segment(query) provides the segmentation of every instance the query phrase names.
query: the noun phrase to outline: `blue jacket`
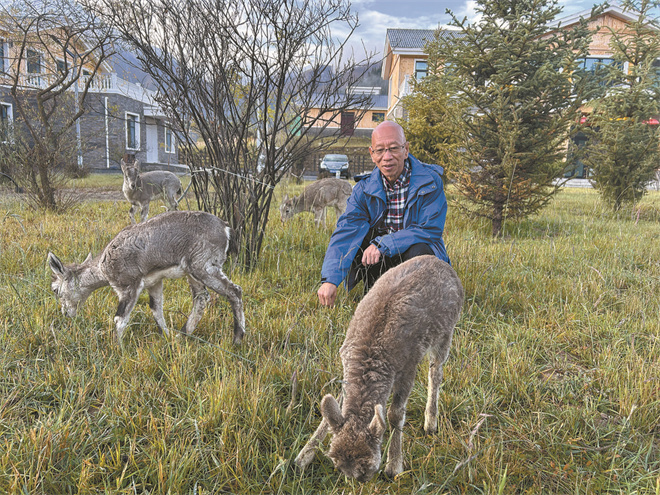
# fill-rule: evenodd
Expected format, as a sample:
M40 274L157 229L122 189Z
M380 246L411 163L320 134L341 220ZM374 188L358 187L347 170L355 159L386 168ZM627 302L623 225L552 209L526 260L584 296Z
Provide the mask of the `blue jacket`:
M389 257L405 252L413 244L424 243L430 246L437 257L443 261L450 262L442 238L447 210L447 202L444 192L442 178L443 168L436 165L424 164L409 154L411 169L411 178L403 221L403 230L375 238L379 250L383 255ZM336 228L331 237L322 266L322 281L332 283L338 286L347 276L357 252L369 230L383 220L387 207L386 193L383 187L380 170L376 167L369 176L356 184L348 201L346 210L338 220ZM346 280L346 287L349 291L353 288L354 280Z

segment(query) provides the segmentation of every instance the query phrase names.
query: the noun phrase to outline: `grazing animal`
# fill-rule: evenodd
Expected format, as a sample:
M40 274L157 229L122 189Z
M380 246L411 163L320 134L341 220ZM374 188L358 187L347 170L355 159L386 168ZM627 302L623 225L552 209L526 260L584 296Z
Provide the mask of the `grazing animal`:
M153 171L140 173L138 160L132 164L128 164L122 158L121 165L123 176L122 192L131 205L129 213L132 223L136 223L135 214L140 208L140 220L144 221L148 218L150 201L160 197L167 205L169 211L176 210L178 206L178 202L174 195L181 195L182 187L180 179L173 173L168 171Z
M116 236L97 257L92 258L91 252L82 264L65 265L52 253L48 253L48 262L52 271L52 289L61 302L62 312L70 317L75 316L78 307L98 288L110 285L118 295L119 303L115 318L117 337L120 343L132 311L142 290L146 288L149 294L149 305L159 327L165 334L169 334L163 314L163 280L167 278L180 278L186 275L193 297L193 309L181 331L191 335L199 321L210 298L207 287L227 298L232 308L234 320L233 344L240 344L244 334L245 326L241 288L229 280L222 268L228 253L234 253L238 251L232 230L224 221L209 213L197 211L175 211L162 213L145 222L129 226L119 232Z
M302 469L314 459L314 452L330 430L333 436L328 453L336 468L346 475L362 482L367 481L378 471L381 461L381 444L386 427L384 413L388 399L392 395L392 402L387 414L392 436L387 455L385 474L392 478L404 471L401 447L406 405L413 386L417 366L428 352L430 359L424 429L429 435L437 431L438 397L443 374L443 365L448 357L454 328L459 317L463 301L463 288L457 275L450 265L431 255L424 255L409 260L389 270L382 276L359 304L350 323L340 353L344 370L343 387L343 403L341 408L332 395L326 395L321 402L322 423L294 461Z
M286 194L280 207L281 221L285 222L296 214L306 211L310 211L314 213L316 227L319 227L321 220L326 224L326 217L325 213L326 207L334 207L337 217L338 217L345 211L347 201L351 194L352 188L350 184L345 180L334 178L326 178L314 182L305 188L300 196L290 198Z

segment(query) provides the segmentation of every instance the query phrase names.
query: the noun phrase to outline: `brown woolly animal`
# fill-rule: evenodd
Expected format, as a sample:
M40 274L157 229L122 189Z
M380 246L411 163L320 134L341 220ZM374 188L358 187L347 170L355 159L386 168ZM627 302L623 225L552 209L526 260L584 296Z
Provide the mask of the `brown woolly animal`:
M430 435L437 430L438 396L443 374L443 365L448 357L454 328L458 320L463 302L463 290L460 280L451 266L430 254L414 258L391 269L381 276L358 306L349 326L340 352L344 371L342 407L330 394L322 398L321 407L323 420L312 437L298 455L295 462L302 469L314 459L314 452L330 430L333 435L328 454L337 469L347 476L366 482L378 471L381 463L381 445L386 426L384 412L389 396L393 398L387 416L393 434L387 455L385 474L392 479L403 471L401 444L407 402L412 389L418 365L427 353L430 359L424 430Z
M314 212L316 228L320 226L322 220L325 227L326 220L326 207L334 207L337 218L346 210L347 201L352 192L352 186L345 180L334 178L326 178L314 182L305 188L300 196L290 198L286 194L280 207L281 221L285 222L295 215L304 211Z
M93 258L91 254L80 264L65 265L52 253L48 253L48 263L52 271L52 281L51 288L60 301L63 313L71 317L75 316L78 308L96 289L109 285L118 294L119 302L115 317L117 338L120 343L130 315L142 290L146 289L149 294L149 305L158 325L164 333L169 334L163 312L163 280L187 277L193 298L193 309L181 331L191 334L199 321L210 298L207 288L226 297L230 303L234 318L234 344L240 344L245 331L245 322L241 288L229 280L222 270L228 253L238 253L238 247L231 228L224 221L209 213L198 211L173 211L163 213L147 221L127 227L118 233L98 256Z
M132 224L136 223L135 214L140 209L140 221L144 222L148 218L150 202L160 197L167 203L168 211L177 210L179 200L174 196L181 195L182 187L180 180L174 173L167 171L140 172L139 161L129 165L122 158L121 167L124 179L122 189L125 197L131 205L129 212Z

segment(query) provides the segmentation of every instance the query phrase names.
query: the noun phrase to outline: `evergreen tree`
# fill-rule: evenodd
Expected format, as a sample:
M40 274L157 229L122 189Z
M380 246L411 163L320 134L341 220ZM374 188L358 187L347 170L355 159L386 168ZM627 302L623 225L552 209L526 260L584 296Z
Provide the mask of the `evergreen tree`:
M404 129L406 137L415 156L423 162L438 164L445 166L449 163L450 157L459 146L455 135L447 125L447 121L450 117L451 113L457 111L450 100L448 92L441 79L432 70L425 78L413 82L413 91L402 99L401 103L406 113L406 118L398 120ZM444 173L451 176L451 168Z
M557 190L556 180L564 173L566 142L576 130L580 107L594 95L594 84L577 73L578 60L586 55L591 37L585 20L571 31L560 28L553 30L549 27L561 10L554 0L478 0L476 9L480 19L473 24L457 19L450 11L451 23L457 30L455 36L437 36L428 46L430 64L445 81L458 111L448 113L452 118L448 122L461 145L461 151L452 155L450 164L457 190L465 198L460 204L473 215L491 220L493 236L500 236L505 220L522 218L537 211L547 204Z
M590 168L592 181L604 201L617 211L625 204L636 203L646 193L648 183L654 178L655 170L660 166L659 125L649 125L649 117L657 117L660 110L660 79L654 63L660 56L660 34L657 21L649 17L652 8L658 8L659 2L627 0L622 6L624 10L636 13L637 17L630 25L630 29L623 32L616 32L609 28L612 37L610 42L614 63L604 67L608 76L608 92L595 102L592 113L588 119L591 125L588 131L589 140L584 161Z

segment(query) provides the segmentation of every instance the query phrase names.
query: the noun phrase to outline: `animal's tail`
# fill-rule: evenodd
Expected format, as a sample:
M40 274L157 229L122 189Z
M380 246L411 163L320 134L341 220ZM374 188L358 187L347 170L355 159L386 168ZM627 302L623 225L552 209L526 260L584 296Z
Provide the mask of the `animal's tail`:
M230 227L229 228L229 237L228 254L237 255L239 252L239 242L234 230Z

